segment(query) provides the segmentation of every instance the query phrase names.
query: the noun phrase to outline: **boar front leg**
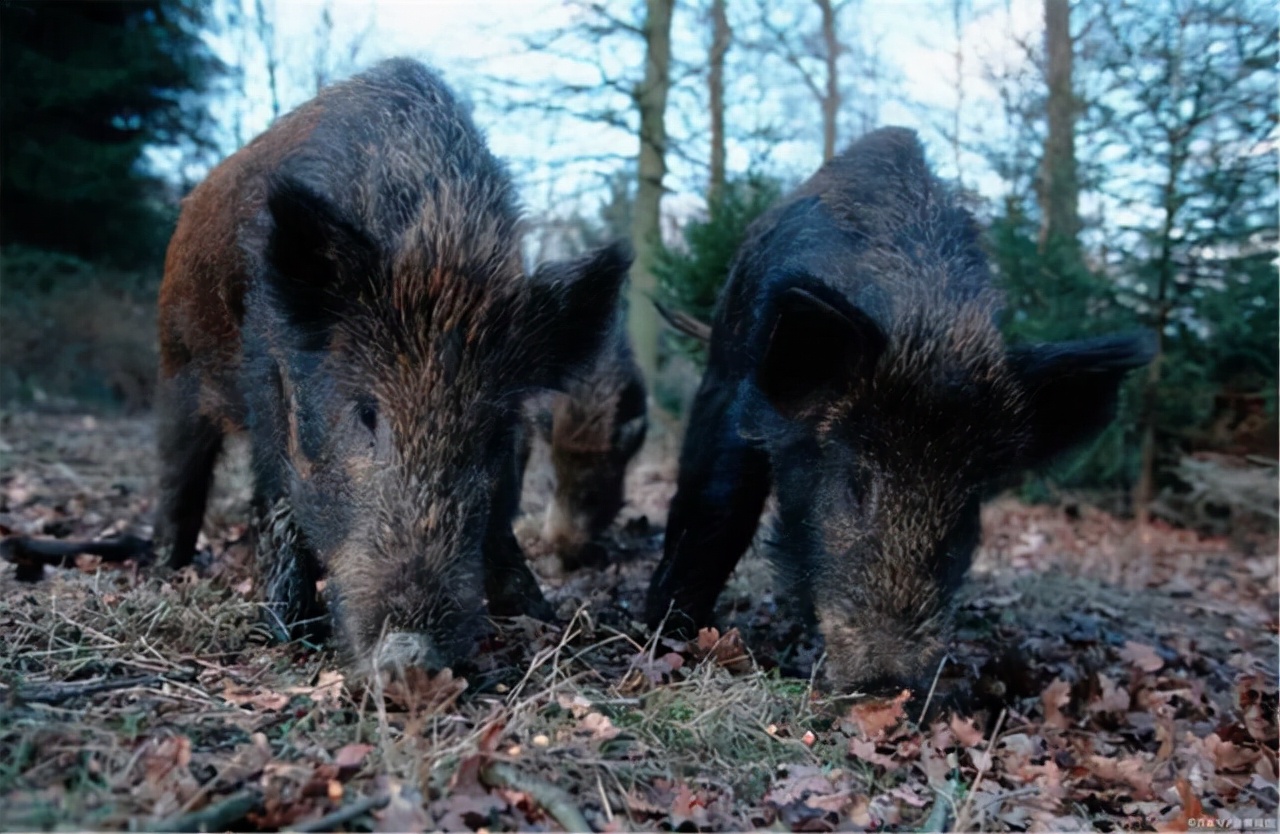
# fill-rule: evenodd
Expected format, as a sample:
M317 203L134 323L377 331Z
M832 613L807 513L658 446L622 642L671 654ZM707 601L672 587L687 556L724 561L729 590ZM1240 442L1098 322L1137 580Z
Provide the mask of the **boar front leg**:
M544 597L536 579L529 567L527 559L508 523L506 531L496 531L491 534L485 547L485 589L490 613L495 616L516 616L523 615L550 622L555 619L554 610Z
M718 595L753 538L770 488L770 470L766 453L743 440L731 412L733 387L707 376L690 412L689 428L682 451L676 495L671 503L662 560L655 572L647 595L646 614L650 627L657 628L665 621L667 630L685 632L706 624L711 618Z
M258 513L256 550L258 576L266 606L268 625L276 638L282 642L303 638L318 642L327 637L327 622L324 609L317 594L316 584L322 574L318 561L303 540L292 518L292 511L286 498L281 498L264 511Z
M518 511L520 487L528 457L531 439L522 427L517 436L508 480L500 485L491 509L489 530L484 544L484 580L489 612L494 616L512 616L527 615L543 621L554 621L554 611L543 595L526 557L513 532L512 523Z
M159 383L157 410L159 447L159 498L155 526L156 553L176 570L192 563L204 515L215 466L222 446L223 434L219 426L199 410L200 378L194 369L189 366Z

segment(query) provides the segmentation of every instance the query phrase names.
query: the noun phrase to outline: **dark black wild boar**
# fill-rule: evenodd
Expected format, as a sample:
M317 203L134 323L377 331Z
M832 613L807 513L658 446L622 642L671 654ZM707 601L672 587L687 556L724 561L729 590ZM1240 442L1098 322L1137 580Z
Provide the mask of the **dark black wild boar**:
M467 114L436 75L410 60L393 60L321 92L216 168L188 198L170 246L160 298L161 377L160 446L162 476L156 535L175 567L191 562L212 472L224 435L247 428L252 440L262 582L281 631L297 634L321 614L315 580L324 575L330 619L356 662L365 669L451 665L471 647L486 600L492 613L550 613L511 531L520 486L514 477L521 403L539 386L553 387L595 355L610 324L630 255L615 246L523 275L519 246L521 227L514 188Z
M647 431L646 389L625 330L625 318L618 316L596 359L568 377L561 392L538 398L530 404L530 421L539 437L549 445L556 486L547 513L542 536L554 547L566 569L580 566L586 546L607 529L623 505L627 465L642 445Z
M647 614L650 624L701 625L710 618L717 595L754 535L769 489L777 490L778 522L772 536L774 560L792 592L810 607L826 640L830 678L842 690L878 693L928 685L948 639L950 600L967 570L979 537L979 500L985 484L1010 469L1038 465L1097 432L1110 420L1122 377L1150 359L1145 338L1114 337L1047 345L1005 346L993 320L999 305L973 219L929 169L914 133L890 127L871 133L822 167L807 183L753 224L733 263L713 320L708 367L692 409L661 562L649 590Z

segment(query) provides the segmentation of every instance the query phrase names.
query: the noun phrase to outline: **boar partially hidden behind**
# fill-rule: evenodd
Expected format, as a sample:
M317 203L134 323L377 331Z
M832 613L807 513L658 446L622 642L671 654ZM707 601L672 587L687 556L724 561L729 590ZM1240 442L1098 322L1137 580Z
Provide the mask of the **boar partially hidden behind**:
M282 634L316 633L323 616L315 585L323 575L330 617L352 658L365 670L452 665L470 650L485 606L494 614L551 614L511 532L520 487L514 477L521 404L536 387L553 387L595 355L611 320L630 255L613 247L523 275L519 247L521 231L514 187L461 106L435 75L412 61L396 60L324 90L215 169L187 200L169 250L160 300L161 370L160 447L162 476L156 535L175 567L191 562L213 467L225 434L247 428L251 436L264 589Z
M548 445L556 484L543 527L543 538L555 549L564 567L571 570L588 561L589 544L608 528L625 502L624 486L627 466L644 442L647 428L646 388L626 334L624 318L619 314L596 359L565 380L563 391L536 398L527 405L528 419L536 435Z
M647 615L651 625L698 626L710 619L716 598L753 536L770 487L777 491L778 517L771 553L793 597L808 603L826 640L829 677L838 688L879 694L928 685L948 640L950 600L968 568L979 538L979 502L984 486L1003 472L1040 464L1098 432L1110 421L1122 376L1150 360L1147 339L1119 336L1049 345L1004 346L993 320L999 305L973 219L930 171L914 133L892 127L871 133L822 167L801 189L753 223L731 267L712 325L708 368L692 408L662 559L648 592Z

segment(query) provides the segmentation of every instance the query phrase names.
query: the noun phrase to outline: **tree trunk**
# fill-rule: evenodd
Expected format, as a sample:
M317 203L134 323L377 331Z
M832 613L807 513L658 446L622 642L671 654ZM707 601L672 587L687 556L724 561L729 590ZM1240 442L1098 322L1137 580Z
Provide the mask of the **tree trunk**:
M1139 422L1141 437L1140 470L1134 494L1134 509L1139 524L1144 526L1149 522L1151 505L1155 492L1155 459L1156 449L1155 426L1155 408L1157 403L1165 346L1164 328L1167 323L1169 305L1163 298L1163 291L1157 305L1155 328L1156 341L1155 354L1148 368L1142 391Z
M732 34L726 15L725 0L713 0L711 9L712 23L712 39L709 54L709 72L708 76L711 138L708 201L712 211L716 211L723 196L726 178L725 161L726 154L724 121L725 115L724 88L724 73L725 57L730 45Z
M1077 105L1073 89L1073 44L1070 28L1069 0L1044 0L1046 40L1048 96L1047 106L1048 128L1037 186L1037 191L1042 219L1039 238L1040 255L1050 255L1056 273L1073 268L1080 263L1078 197L1079 192L1074 134Z
M1150 507L1155 495L1156 414L1165 348L1165 329L1170 309L1169 295L1175 266L1173 253L1175 221L1178 209L1177 186L1184 158L1180 151L1177 137L1169 135L1170 148L1166 181L1163 190L1163 205L1164 219L1160 239L1160 252L1157 264L1156 294L1154 299L1155 317L1154 325L1156 341L1155 354L1149 367L1142 391L1138 424L1142 440L1139 478L1134 491L1134 507L1139 524L1146 526L1150 516Z
M646 58L644 79L635 96L640 118L638 184L631 233L635 256L628 294L628 325L637 361L651 389L655 378L658 356L659 318L652 301L656 288L653 266L660 239L660 206L666 169L665 162L666 137L665 124L665 109L670 80L670 35L674 0L646 0Z
M841 97L838 72L838 63L840 52L835 12L831 0L815 0L821 12L826 76L825 83L825 93L822 98L823 136L823 161L831 159L835 154L837 138L837 120L841 105Z

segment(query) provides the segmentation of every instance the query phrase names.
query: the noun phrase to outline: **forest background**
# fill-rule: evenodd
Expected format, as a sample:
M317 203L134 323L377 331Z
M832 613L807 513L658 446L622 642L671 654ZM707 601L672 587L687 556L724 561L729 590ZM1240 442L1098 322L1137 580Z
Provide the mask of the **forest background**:
M1142 328L1158 335L1158 360L1128 383L1119 418L1102 437L1051 473L1023 484L1032 498L1085 488L1112 508L1178 515L1178 497L1203 486L1205 455L1275 460L1277 356L1276 15L1267 3L1226 0L936 0L877 4L864 0L682 0L493 4L144 0L141 2L0 3L0 177L0 399L6 407L64 411L149 409L155 371L154 300L180 199L213 165L324 85L395 53L437 65L470 103L498 154L508 160L529 209L528 260L567 256L609 238L630 238L638 254L629 292L631 334L660 406L678 418L697 379L701 347L661 328L651 298L706 320L737 243L751 219L859 134L884 123L918 129L940 173L952 181L985 227L990 258L1008 299L1002 326L1013 340L1047 340Z

